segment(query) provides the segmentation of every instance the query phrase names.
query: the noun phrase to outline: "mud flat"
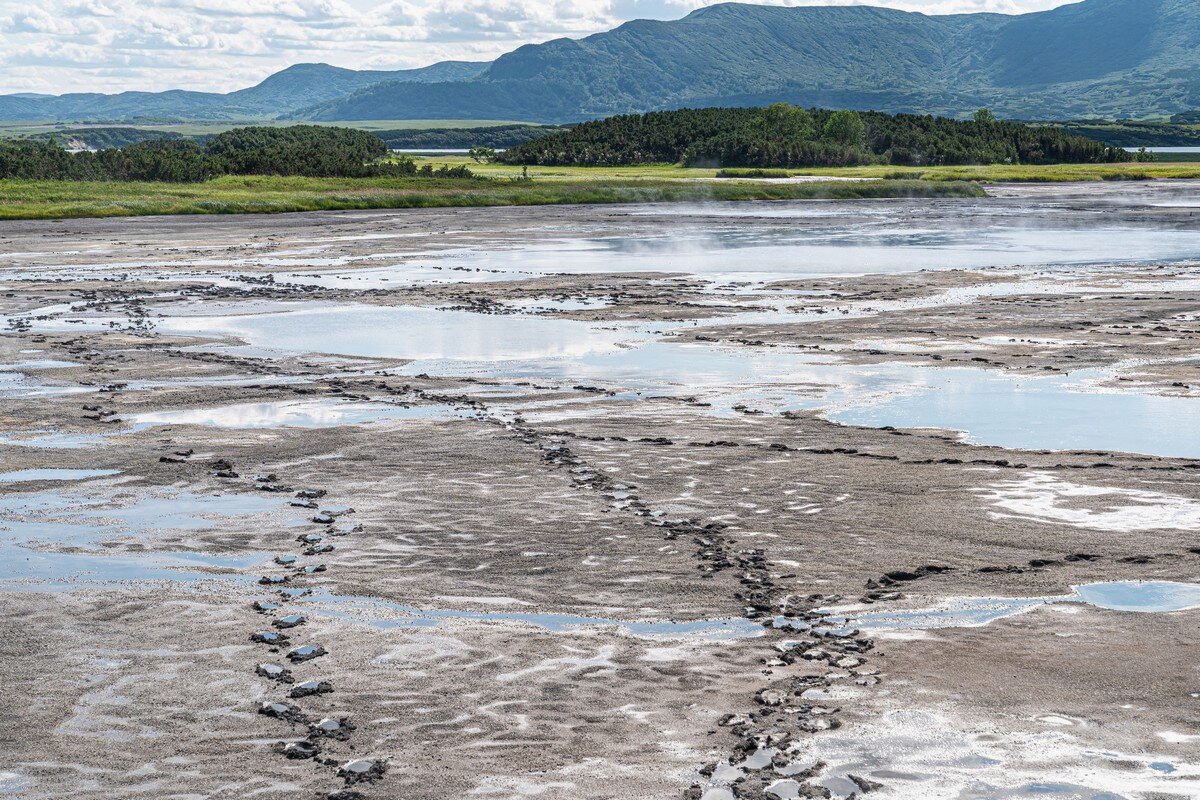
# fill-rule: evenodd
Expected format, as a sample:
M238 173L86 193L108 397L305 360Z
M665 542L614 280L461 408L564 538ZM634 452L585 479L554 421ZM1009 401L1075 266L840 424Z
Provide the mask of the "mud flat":
M294 216L9 223L0 232L0 593L0 681L10 702L0 721L0 795L25 798L198 797L428 798L1186 798L1200 796L1200 536L1200 233L1200 190L1169 182L1142 186L1003 187L987 199L332 213Z

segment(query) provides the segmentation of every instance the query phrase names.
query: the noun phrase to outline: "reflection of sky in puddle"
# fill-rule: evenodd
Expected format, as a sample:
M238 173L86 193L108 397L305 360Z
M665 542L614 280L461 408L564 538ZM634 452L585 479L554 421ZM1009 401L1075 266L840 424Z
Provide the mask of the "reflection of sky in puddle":
M239 337L256 347L370 357L417 359L433 357L494 360L541 357L556 357L614 349L621 336L615 331L600 329L578 321L444 311L429 308L304 304L275 304L271 313L216 317L166 317L158 320L158 328L166 332L227 334Z
M219 527L223 518L269 514L287 509L286 500L254 494L220 494L206 495L176 490L126 491L111 486L106 496L90 496L68 491L48 491L0 495L0 537L12 541L49 541L81 545L91 543L105 536L149 534L167 530L207 530Z
M0 473L0 484L46 481L72 481L95 477L100 477L118 474L120 470L110 469L83 469L46 468L42 469L26 469Z
M737 351L725 348L652 341L639 347L587 354L571 359L538 359L497 364L421 361L409 365L405 372L569 381L585 380L655 394L697 395L722 412L739 403L768 412L822 409L831 420L850 425L968 430L967 441L1023 449L1099 449L1183 457L1200 457L1200 404L1192 398L1083 391L1091 372L1068 376L1022 377L982 369L933 367L903 364L855 365L822 361L794 352L764 349Z
M567 632L581 627L615 626L637 637L698 638L713 640L735 639L763 635L763 627L747 619L737 618L680 622L656 620L650 621L629 621L607 618L535 612L482 612L422 609L369 597L335 595L320 589L311 595L299 598L313 613L363 622L379 628L408 628L433 627L446 620L501 621L529 624L555 632Z
M820 410L834 421L853 425L939 428L966 431L969 442L1025 449L1088 449L1200 458L1200 404L1189 398L1087 391L1083 372L1074 376L1023 377L995 371L892 364L861 366L819 362L793 351L760 349L755 352L655 341L648 330L629 325L606 326L570 320L403 307L295 302L288 303L198 304L171 307L155 324L166 333L229 335L244 340L253 354L290 352L414 360L404 372L506 379L544 379L569 384L585 381L646 394L698 395L721 414L738 404L765 411ZM839 225L810 230L682 230L676 237L568 239L509 250L459 249L378 269L403 271L429 262L447 268L511 270L525 274L544 272L670 271L735 277L741 272L758 277L1003 264L1058 264L1124 260L1132 252L1141 260L1200 255L1200 231L1168 229L1076 229L998 226L943 230L924 223L924 229ZM246 425L327 424L298 411L290 422L273 422L271 409L245 410ZM20 441L27 446L82 447L98 441L96 437L65 434ZM534 300L523 307L579 308L592 302ZM763 323L781 320L780 311L760 311ZM70 325L58 318L46 324L48 329ZM871 205L868 216L881 214L884 207ZM93 318L88 324L106 326L108 319ZM888 214L912 205L886 206ZM342 425L362 421L348 415Z
M128 429L114 430L102 433L69 432L49 430L28 430L15 434L0 435L0 444L7 446L27 447L41 449L83 449L106 445L109 437L124 433L134 432Z
M0 542L0 591L51 592L110 588L115 584L131 582L162 582L167 581L187 583L228 577L216 574L226 570L242 571L264 560L266 554L258 553L222 556L192 552L160 552L141 554L118 553L110 554L70 553L39 551Z
M1200 231L1165 228L1057 228L1000 224L948 228L942 219L922 219L923 209L905 205L847 207L807 202L713 206L718 215L816 219L844 215L853 221L804 229L736 230L682 226L670 236L566 238L515 248L492 247L454 248L432 253L377 253L325 256L319 248L247 259L193 260L187 266L211 271L160 272L150 262L82 265L60 268L56 274L69 278L83 273L127 271L138 280L201 280L231 287L248 286L234 279L244 267L295 267L295 272L275 272L277 283L335 289L365 290L427 283L497 281L553 274L665 272L704 276L755 273L775 279L823 275L906 272L915 270L1185 259L1200 256ZM1035 218L994 206L976 209L977 216L1003 223L1007 217ZM908 212L915 216L910 228L882 224ZM658 215L671 207L647 210ZM14 270L10 279L27 277ZM709 206L699 211L711 218Z
M0 397L20 398L27 397L63 395L84 393L90 391L87 387L54 385L48 384L39 378L28 374L22 370L40 370L64 368L78 366L72 362L48 360L35 360L0 366Z
M262 553L221 556L190 552L62 552L35 550L21 545L30 542L78 547L93 546L103 539L118 536L152 536L167 531L199 531L220 528L222 518L238 518L239 527L275 518L288 507L283 500L250 494L202 495L184 491L127 492L112 486L108 498L53 491L0 495L0 590L39 591L65 590L115 581L203 580L212 577L197 568L243 569L266 559Z
M668 237L569 239L540 243L517 249L467 249L448 251L428 262L410 261L389 268L397 285L410 269L427 275L431 265L442 268L440 279L458 280L460 276L518 277L522 275L666 272L705 275L743 272L768 273L779 279L801 276L904 272L916 270L1186 259L1200 255L1200 231L1142 228L1056 229L1035 227L871 228L858 223L799 231L788 230L718 231L687 227ZM345 273L349 280L327 275L315 280L326 286L354 286L353 273ZM375 269L375 283L382 286L388 270ZM301 276L288 277L299 282L306 280Z
M1146 613L1168 613L1200 609L1200 584L1159 581L1126 581L1089 584L1073 587L1073 594L1060 596L1027 598L953 598L934 608L913 610L886 610L847 614L846 627L882 631L923 630L941 628L980 627L1000 619L1027 612L1042 606L1060 603L1082 603L1106 610Z
M450 418L454 413L450 406L436 405L406 407L394 404L346 401L325 398L316 400L245 403L219 407L142 413L131 417L135 423L153 425L196 425L235 429L266 429L286 427L323 428L391 421Z
M881 401L833 411L828 418L845 424L874 427L944 428L966 432L968 442L1022 449L1084 450L1107 450L1189 458L1200 457L1200 403L1186 397L1084 391L1085 372L1072 377L1021 378L989 370L916 368L908 372L909 387Z

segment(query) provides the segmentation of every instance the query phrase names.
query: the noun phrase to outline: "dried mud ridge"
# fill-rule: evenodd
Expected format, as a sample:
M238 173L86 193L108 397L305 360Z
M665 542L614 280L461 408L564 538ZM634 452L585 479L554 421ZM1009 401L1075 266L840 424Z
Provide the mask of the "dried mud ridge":
M779 588L769 573L764 550L739 548L722 523L703 523L690 519L669 519L646 505L636 494L636 486L617 483L573 452L558 436L515 422L495 420L526 444L540 448L544 462L569 472L573 483L600 493L614 508L641 519L668 541L691 540L700 577L711 580L729 571L736 579L736 586L729 580L731 597L741 605L744 618L760 622L765 628L763 663L768 672L801 666L802 673L778 678L756 693L745 711L726 714L716 723L737 737L727 764L737 772L731 796L745 798L831 797L830 790L807 781L819 775L824 765L797 762L800 738L839 727L839 708L826 691L843 681L867 688L881 682L880 672L867 663L873 643L860 632L833 625L818 608L842 598L817 594L800 597ZM852 779L864 793L879 788L881 784L854 775ZM685 800L699 800L706 792L698 783L682 793ZM698 771L711 778L721 765L709 763Z
M344 786L325 795L328 800L363 800L365 795L353 787L382 781L388 769L387 758L334 758L323 755L328 743L351 743L356 727L350 716L313 718L295 701L335 692L332 682L312 675L319 659L329 653L320 643L295 643L292 638L309 620L301 613L288 611L292 601L312 591L303 587L305 577L327 571L323 563L300 564L300 557L313 557L332 552L343 538L363 531L363 525L338 521L354 512L353 507L322 507L322 502L329 503L324 489L286 487L277 473L253 476L253 489L261 492L294 494L290 506L313 511L310 523L313 529L294 537L300 553L276 555L274 563L289 570L262 576L257 582L264 587L284 587L270 598L253 602L252 610L270 620L269 626L249 633L249 641L262 645L270 657L249 667L258 676L277 685L283 697L262 703L257 712L289 726L289 734L302 736L280 741L273 748L282 758L310 761L342 782ZM242 478L231 461L220 457L205 464L213 477L229 481ZM189 463L194 451L187 448L159 458L164 463Z
M740 604L744 618L760 622L765 628L763 665L765 674L787 672L755 693L742 710L725 714L716 723L737 738L726 761L702 766L699 774L714 780L712 786L693 785L682 793L684 800L739 798L773 800L832 797L830 790L811 781L821 776L827 765L804 757L803 738L840 727L841 706L834 697L839 684L868 688L880 684L886 676L870 663L874 642L861 631L849 628L820 609L847 600L841 595L797 595L778 586L775 581L797 577L792 573L771 577L764 549L741 549L722 523L670 518L648 506L636 493L636 485L617 482L571 450L566 441L574 437L591 441L631 441L621 436L581 436L565 430L544 431L524 424L520 418L510 421L487 418L511 431L521 442L540 448L542 461L568 472L573 483L599 492L617 510L633 515L668 541L690 540L700 577L729 581L731 598ZM866 581L858 603L869 604L902 600L904 586L961 569L950 565L926 564L914 568L896 569ZM985 565L967 570L981 576L1043 571L1076 563L1103 561L1106 557L1084 552L1030 559L1026 564ZM792 448L785 445L712 441L685 443L686 447L743 447L898 460L896 456L861 452L853 448ZM1181 551L1110 557L1115 563L1142 564L1200 556L1200 546ZM1026 470L1031 466L1006 460L945 458L907 461L913 464L967 464ZM886 787L881 782L850 773L845 777L859 789L848 800ZM1114 469L1117 465L1100 461L1094 464L1060 464L1033 467L1039 470L1070 469ZM1200 464L1184 462L1167 465L1123 465L1123 470L1198 468ZM676 444L665 437L641 437L632 441L663 447ZM893 436L913 435L892 429Z

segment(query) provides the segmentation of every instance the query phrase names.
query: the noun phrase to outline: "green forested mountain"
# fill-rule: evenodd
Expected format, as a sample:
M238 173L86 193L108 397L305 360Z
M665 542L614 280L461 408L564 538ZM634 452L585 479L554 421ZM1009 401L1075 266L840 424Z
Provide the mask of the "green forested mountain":
M1102 163L1132 160L1131 154L1048 126L1032 126L998 120L984 110L969 122L938 117L800 108L783 103L764 108L713 108L623 115L581 125L519 145L498 156L508 164L598 166L681 162L691 165L730 167L795 167L875 164L912 165Z
M453 81L477 77L487 65L469 62L442 62L422 69L393 71L360 71L336 68L325 64L302 64L293 66L269 77L256 86L226 94L184 91L149 92L127 92L114 95L82 93L57 96L37 95L0 95L0 121L36 120L81 122L268 119L278 117L314 103L347 96L364 87L384 82L400 85L405 82Z
M101 121L287 119L335 120L384 119L497 119L563 123L620 114L689 107L766 105L781 101L808 106L963 116L983 106L1006 118L1051 120L1163 116L1200 109L1200 0L1085 0L1048 11L1021 15L979 14L929 15L866 6L788 7L728 3L705 7L677 21L636 21L580 40L562 39L521 47L489 64L448 62L417 70L390 72L353 71L315 64L292 66L251 88L228 94L193 92L0 96L0 120Z
M805 105L959 116L984 106L1004 117L1050 119L1168 114L1200 108L1200 0L1086 0L1049 11L1014 16L988 13L933 16L865 6L791 8L730 3L704 8L674 22L637 21L581 40L564 39L521 48L496 60L478 79L427 85L383 83L305 110L298 116L324 120L370 118L497 118L563 122L614 114L683 107L753 105L782 101Z

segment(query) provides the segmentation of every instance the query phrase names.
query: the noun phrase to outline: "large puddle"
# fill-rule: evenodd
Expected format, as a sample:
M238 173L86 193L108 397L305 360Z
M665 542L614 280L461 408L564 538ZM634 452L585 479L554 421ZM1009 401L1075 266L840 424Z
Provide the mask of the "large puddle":
M706 230L685 226L670 236L642 237L567 238L513 249L455 249L424 258L397 258L394 264L350 270L327 269L278 275L276 281L297 285L352 289L385 288L427 282L509 280L546 275L667 272L715 279L739 277L781 280L804 277L905 272L927 269L1067 265L1189 259L1200 256L1200 231L1180 229L1122 228L1107 227L1076 229L1007 224L949 229L917 221L905 228L878 223L901 209L877 206L865 215L875 225L837 224L803 230ZM740 210L720 206L720 217L746 216L809 219L838 215L839 211L807 205L779 203ZM331 267L317 259L298 258L292 263ZM263 263L287 264L287 258Z

